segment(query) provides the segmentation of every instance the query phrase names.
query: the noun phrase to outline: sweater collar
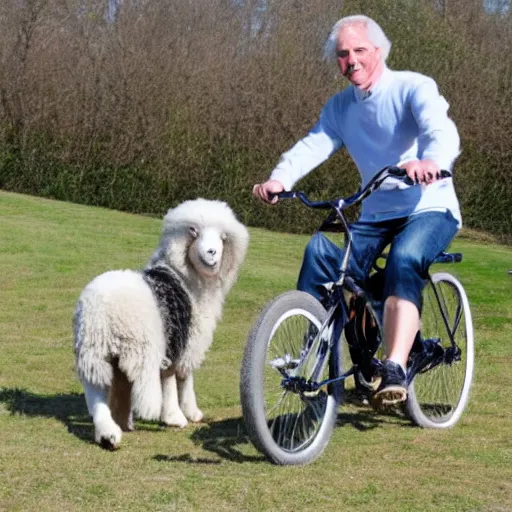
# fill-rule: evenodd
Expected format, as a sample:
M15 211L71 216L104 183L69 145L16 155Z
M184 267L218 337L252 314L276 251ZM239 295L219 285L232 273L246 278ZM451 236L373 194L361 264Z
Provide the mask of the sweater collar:
M385 88L387 84L389 84L392 78L392 73L390 69L384 66L383 72L377 81L371 89L367 91L358 88L352 85L354 92L354 96L357 102L362 102L370 98Z

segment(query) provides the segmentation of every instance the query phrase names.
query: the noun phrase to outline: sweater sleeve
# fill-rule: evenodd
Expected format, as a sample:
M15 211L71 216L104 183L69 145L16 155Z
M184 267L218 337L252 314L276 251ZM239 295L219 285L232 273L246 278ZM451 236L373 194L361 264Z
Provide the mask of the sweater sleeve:
M418 154L420 159L430 159L436 162L440 168L450 170L460 151L460 138L455 124L448 116L448 103L439 93L436 83L432 79L425 77L424 81L417 85L412 92L411 99L411 108L419 129L418 140Z
M322 163L343 146L341 138L336 132L333 121L335 118L335 103L332 98L323 109L319 120L304 138L299 141L289 150L281 155L279 162L270 175L270 179L280 181L286 190L291 190L294 184Z

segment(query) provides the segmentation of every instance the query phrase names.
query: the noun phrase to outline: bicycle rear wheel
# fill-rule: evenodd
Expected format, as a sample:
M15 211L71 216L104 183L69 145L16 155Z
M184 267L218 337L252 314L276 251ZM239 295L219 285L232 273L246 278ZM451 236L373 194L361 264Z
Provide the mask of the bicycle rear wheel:
M324 450L330 438L336 420L341 381L312 392L304 392L299 379L321 381L339 376L341 364L339 355L331 353L326 338L317 334L326 317L326 311L318 301L308 294L300 291L283 293L267 305L249 333L242 364L240 390L242 407L245 424L250 437L255 446L276 464L296 465L309 463L318 457ZM297 383L296 387L285 384L290 380ZM312 376L316 366L318 375Z
M421 333L422 339L436 340L445 350L451 348L449 330L460 352L455 358L449 357L436 366L416 375L409 387L406 405L406 412L419 426L433 428L448 428L453 426L459 419L467 404L474 366L474 338L471 314L468 300L464 289L459 281L449 273L440 272L432 275L432 281L427 284L423 296L424 301L421 322Z

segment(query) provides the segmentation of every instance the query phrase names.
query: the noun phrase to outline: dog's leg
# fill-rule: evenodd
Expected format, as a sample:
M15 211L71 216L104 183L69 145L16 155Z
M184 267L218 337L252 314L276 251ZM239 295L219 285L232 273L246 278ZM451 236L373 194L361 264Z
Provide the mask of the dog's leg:
M90 415L92 416L95 429L95 442L107 449L115 449L119 448L120 443L122 436L122 430L115 422L112 417L110 409L108 405L108 388L103 388L95 386L88 382L84 382L85 398Z
M136 416L146 420L159 420L162 408L162 388L159 368L146 359L144 362L144 369L136 376L132 379L131 374L124 370L129 380L132 381L132 391L131 395L132 401L132 408Z
M179 402L180 406L187 419L193 422L200 422L204 416L202 411L198 408L193 385L193 379L192 372L189 372L186 376L182 378L179 375L177 379Z
M133 417L131 414L131 395L132 385L128 380L125 374L115 365L112 384L109 396L109 404L113 420L120 426L123 431L132 431L134 428L133 421Z
M181 428L186 426L188 422L179 405L176 378L174 371L166 371L162 373L162 391L163 395L161 421L170 426L177 426Z

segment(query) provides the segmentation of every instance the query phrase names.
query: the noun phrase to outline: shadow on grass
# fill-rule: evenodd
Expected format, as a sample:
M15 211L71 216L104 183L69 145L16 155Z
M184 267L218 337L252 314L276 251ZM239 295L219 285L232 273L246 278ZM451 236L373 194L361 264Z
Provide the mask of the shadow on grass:
M247 455L243 453L245 446L252 444L245 430L242 417L212 422L194 431L191 436L191 440L197 445L201 445L202 449L215 453L220 457L235 462L259 462L267 460L263 455ZM410 423L399 410L390 411L386 414L374 411L370 406L366 405L353 410L343 411L343 405L338 413L336 427L350 426L362 432L378 427L384 424L392 423L398 426L410 426ZM156 456L157 460L182 461L187 462L199 462L194 458L187 455L171 458ZM355 405L354 398L346 393L344 403L351 406ZM202 462L211 464L216 462L206 459Z
M191 434L190 438L196 445L200 445L204 450L214 453L222 459L240 463L251 462L260 462L268 460L262 455L244 454L245 450L251 444L243 423L243 417L210 422L206 425L197 429ZM350 406L350 410L344 410L343 404L338 414L336 424L337 428L350 426L362 432L390 423L394 424L398 427L412 425L400 410L392 410L385 414L375 411L368 405L362 405L358 400L358 396L345 391L344 405ZM211 464L220 464L221 460L194 457L189 454L177 456L155 455L154 460L166 462L177 462Z
M250 442L244 428L242 418L232 418L224 420L208 422L207 425L198 428L191 434L190 439L196 444L206 451L212 452L222 459L240 463L245 462L259 462L267 460L261 455L246 455L240 451L240 448L249 446ZM165 462L182 462L194 464L221 464L223 460L192 456L188 454L176 456L170 456L158 454L153 457L154 460Z
M221 464L223 461L216 459L211 459L200 457L194 457L189 454L185 454L177 456L172 456L157 454L151 459L161 462L183 462L193 464L209 464L214 465Z
M350 426L362 432L376 428L384 424L394 423L398 426L412 426L411 422L407 419L401 408L392 408L387 411L375 411L367 402L363 403L363 398L359 393L351 389L344 391L343 401L339 411L336 424L338 427L345 426ZM351 406L350 410L344 409L343 405Z
M80 439L89 443L93 442L94 432L92 421L88 413L83 393L40 395L18 388L0 388L0 403L4 403L11 415L37 416L57 419L64 424L69 432ZM267 460L263 455L245 455L241 449L249 448L250 442L241 417L210 422L191 433L191 440L205 450L214 453L221 458L234 462L259 462ZM342 406L337 418L337 427L350 426L363 432L387 423L412 425L399 411L393 411L386 415L376 412L367 405L362 407L355 397L345 391L344 403L353 408L346 411ZM156 455L154 459L160 461L211 464L217 464L222 461L205 458L197 458L187 454L174 457L163 455ZM162 425L157 423L137 421L135 429L151 431L166 430Z
M46 395L39 395L23 389L15 388L4 388L0 390L0 402L4 403L12 415L37 416L51 418L55 418L65 424L69 432L83 440L91 441L93 438L93 426L87 410L84 395L79 393Z
M266 460L264 456L260 455L245 455L239 448L250 446L250 441L245 430L242 417L238 418L232 418L224 420L211 422L204 426L199 428L192 433L191 439L196 445L200 445L205 450L215 453L220 457L235 462L260 462Z
M2 388L0 392L0 403L4 403L8 411L13 415L54 418L62 422L70 433L82 440L88 442L93 442L94 434L92 419L88 414L84 394L78 393L47 395L39 395L23 389L15 388ZM136 429L153 431L162 429L160 425L148 422L136 422Z

